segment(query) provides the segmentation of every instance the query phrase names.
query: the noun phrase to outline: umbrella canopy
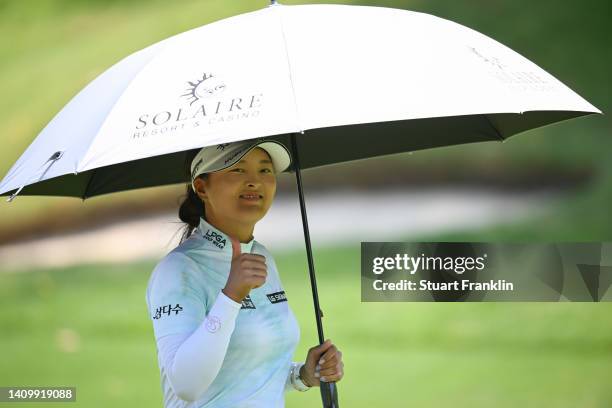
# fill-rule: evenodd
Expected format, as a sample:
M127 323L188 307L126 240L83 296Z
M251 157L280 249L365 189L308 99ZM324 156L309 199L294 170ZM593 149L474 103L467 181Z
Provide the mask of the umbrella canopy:
M174 36L132 54L105 71L80 92L47 125L0 182L0 195L18 194L71 196L84 198L130 189L187 182L182 171L186 151L208 145L266 136L290 146L289 134L297 133L301 169L358 159L433 147L490 140L502 140L528 129L600 111L538 66L498 42L467 27L427 14L383 7L335 5L275 5L222 20Z

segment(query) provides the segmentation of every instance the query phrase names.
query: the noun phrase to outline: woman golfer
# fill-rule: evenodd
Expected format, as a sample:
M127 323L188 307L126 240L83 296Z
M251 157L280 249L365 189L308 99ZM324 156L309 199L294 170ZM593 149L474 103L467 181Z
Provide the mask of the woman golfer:
M210 146L188 154L186 168L192 181L178 216L188 224L180 244L166 255L155 267L148 283L146 300L155 335L165 407L186 407L261 408L284 407L284 392L295 389L305 391L323 381L339 381L343 376L342 353L328 340L323 344L310 348L304 362L293 362L292 357L300 335L299 327L285 294L275 262L268 250L253 238L254 225L268 212L276 192L276 174L288 168L291 158L284 146L276 142L259 139Z

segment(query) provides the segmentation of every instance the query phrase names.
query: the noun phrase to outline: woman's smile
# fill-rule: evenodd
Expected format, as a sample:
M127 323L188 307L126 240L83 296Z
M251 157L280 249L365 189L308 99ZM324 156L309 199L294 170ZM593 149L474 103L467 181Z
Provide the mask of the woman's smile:
M262 197L263 198L260 194L254 193L246 193L239 196L239 197L247 202L257 203L258 202L262 201Z

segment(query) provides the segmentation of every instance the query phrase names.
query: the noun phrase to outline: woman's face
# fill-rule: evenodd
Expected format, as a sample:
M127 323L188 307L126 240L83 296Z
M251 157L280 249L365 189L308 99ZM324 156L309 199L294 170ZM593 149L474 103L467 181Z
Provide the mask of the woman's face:
M209 173L206 179L198 179L196 186L200 197L204 202L207 221L212 222L219 220L253 224L265 216L272 203L276 190L276 177L270 157L266 151L260 148L256 147L244 156L241 160L230 167L213 173Z

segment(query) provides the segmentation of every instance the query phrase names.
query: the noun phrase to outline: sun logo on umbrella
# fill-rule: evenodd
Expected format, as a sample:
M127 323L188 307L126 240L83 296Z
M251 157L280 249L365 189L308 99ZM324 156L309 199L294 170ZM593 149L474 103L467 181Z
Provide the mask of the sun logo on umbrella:
M224 83L211 74L204 73L201 79L194 81L188 81L189 86L186 93L180 96L186 97L190 102L190 106L198 100L208 98L223 91L227 87Z

